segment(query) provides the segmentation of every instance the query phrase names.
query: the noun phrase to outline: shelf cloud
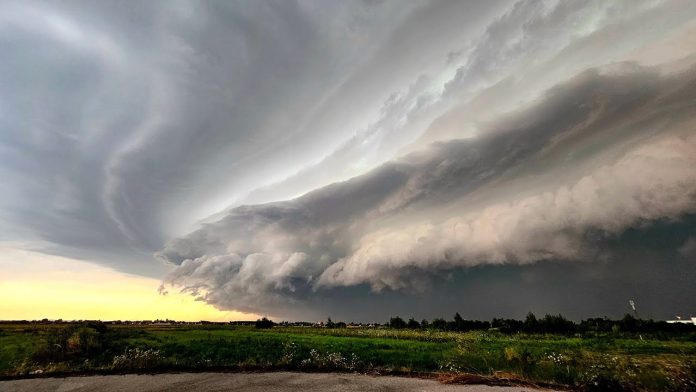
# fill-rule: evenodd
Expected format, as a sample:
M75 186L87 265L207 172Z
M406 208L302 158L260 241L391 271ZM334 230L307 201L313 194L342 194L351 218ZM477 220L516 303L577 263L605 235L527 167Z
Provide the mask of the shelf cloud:
M290 201L232 208L224 217L184 237L170 242L157 256L178 266L164 281L183 288L218 306L260 311L340 286L369 285L372 290L426 290L433 277L444 270L488 264L528 264L546 260L579 261L611 256L595 251L596 238L615 237L627 229L663 220L675 220L696 211L696 147L691 102L696 102L696 70L667 75L627 63L588 71L549 90L539 102L479 131L477 137L438 143L385 164L361 176L322 188Z
M290 319L327 317L373 321L387 310L434 318L462 309L469 317L522 316L528 311L622 316L627 296L634 297L654 317L670 317L691 305L683 299L696 297L693 243L695 234L696 2L685 0L604 0L382 1L154 1L128 5L118 2L72 3L10 0L0 3L0 179L0 242L16 248L92 262L121 272L163 280L162 293L182 291L217 307ZM573 299L572 311L562 302Z

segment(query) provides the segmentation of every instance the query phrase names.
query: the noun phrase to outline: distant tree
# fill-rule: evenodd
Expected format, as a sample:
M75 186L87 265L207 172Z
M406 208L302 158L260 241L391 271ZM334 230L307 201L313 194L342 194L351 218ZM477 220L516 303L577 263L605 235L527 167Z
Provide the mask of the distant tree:
M344 322L338 322L336 323L335 324L335 328L346 328L347 326L348 325Z
M538 321L538 332L547 333L567 334L571 333L575 331L575 325L572 321L568 320L560 314L556 315L552 315L546 314L544 318Z
M332 321L330 317L327 319L326 326L328 328L335 328L336 326L334 322Z
M420 323L413 318L411 318L408 320L407 327L410 329L420 329Z
M523 326L523 330L528 333L533 333L540 332L539 329L539 323L535 315L531 312L529 312L526 317Z
M458 312L454 315L454 320L453 318L454 324L454 330L461 331L464 329L464 320Z
M613 321L605 317L603 318L592 318L581 321L578 328L581 332L611 332L614 325Z
M491 323L487 321L473 320L467 320L463 319L459 313L456 313L452 321L447 322L447 329L449 330L462 332L476 330L486 330L491 328Z
M432 328L439 330L446 330L447 328L447 323L444 319L440 318L435 318L437 319L433 319L431 324Z
M623 319L620 320L618 324L621 331L624 332L637 332L638 330L639 321L635 317L630 314L626 314Z
M261 318L263 319L257 319L255 326L256 328L263 329L267 329L272 328L275 324L274 322L265 317Z
M428 321L427 319L423 319L421 322L421 327L422 329L426 329L430 326Z
M406 323L401 317L397 316L396 317L392 317L389 322L389 326L390 328L401 329L408 327Z
M497 329L502 332L507 333L516 333L522 330L523 326L523 321L512 319L502 319L494 318L491 323L492 327Z

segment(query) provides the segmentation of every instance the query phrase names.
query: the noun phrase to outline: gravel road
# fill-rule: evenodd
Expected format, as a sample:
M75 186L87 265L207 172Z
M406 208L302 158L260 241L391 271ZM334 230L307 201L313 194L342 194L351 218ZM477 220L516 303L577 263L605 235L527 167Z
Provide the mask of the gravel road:
M53 378L45 378L5 381L0 381L0 391L5 392L23 391L30 392L49 392L96 391L117 392L156 391L187 392L192 391L211 391L264 392L268 391L293 392L319 391L324 392L378 391L383 392L424 392L428 391L449 392L517 392L534 390L522 387L495 387L480 385L445 385L433 380L399 377L344 374L275 372L271 373L190 373L147 375L120 375Z

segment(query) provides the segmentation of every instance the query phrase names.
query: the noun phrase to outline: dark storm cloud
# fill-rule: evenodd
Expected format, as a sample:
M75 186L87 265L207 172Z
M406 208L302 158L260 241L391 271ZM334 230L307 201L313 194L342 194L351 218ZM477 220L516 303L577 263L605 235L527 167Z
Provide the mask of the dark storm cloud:
M524 318L527 312L561 314L576 319L583 319L591 316L620 318L629 311L628 300L635 299L641 318L671 319L692 307L696 288L693 284L696 274L695 258L685 259L675 253L675 247L696 229L693 216L688 216L678 222L657 222L647 227L630 230L619 236L593 242L605 254L612 254L611 258L599 257L571 263L553 260L527 265L481 265L471 268L454 270L439 275L426 294L400 291L384 291L375 296L364 286L342 287L304 298L298 317L318 318L331 317L335 320L356 320L370 322L386 322L390 315L421 318L451 317L455 311L470 318L489 319L496 317ZM279 309L278 314L283 315L283 309Z
M8 1L0 4L0 173L4 186L0 196L0 240L31 249L94 261L131 273L160 277L173 269L166 281L223 308L278 312L293 305L287 315L317 315L337 304L355 314L367 300L397 307L405 294L419 299L422 309L434 308L447 292L486 295L486 287L510 285L530 268L545 274L543 259L565 272L600 264L572 263L568 260L604 260L622 247L601 251L595 244L659 219L669 223L692 210L693 72L696 44L696 3L689 1L575 1L503 0L482 2L152 1L145 3ZM692 255L693 233L674 246L683 263ZM170 265L152 260L154 251Z
M616 237L632 226L662 219L673 220L696 209L696 136L692 131L695 71L662 77L657 71L626 64L587 72L549 91L540 104L498 122L495 126L480 131L481 137L433 144L429 149L402 157L365 175L314 191L292 201L234 208L221 220L211 223L181 239L172 241L158 256L180 266L168 276L167 282L204 296L205 300L221 307L257 311L278 311L289 302L302 303L307 296L322 297L324 291L343 286L368 285L374 290L397 289L424 291L430 286L432 276L453 268L495 264L528 264L543 260L590 260L599 258L593 238Z

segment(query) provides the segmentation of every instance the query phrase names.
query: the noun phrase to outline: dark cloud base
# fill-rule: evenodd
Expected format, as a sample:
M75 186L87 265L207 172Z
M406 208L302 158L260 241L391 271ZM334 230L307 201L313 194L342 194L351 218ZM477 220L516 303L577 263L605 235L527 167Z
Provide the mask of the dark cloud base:
M633 228L618 236L611 236L592 244L600 251L597 259L570 263L563 261L547 261L525 266L513 265L494 266L486 265L431 276L432 283L427 292L412 293L385 291L375 294L367 285L345 288L338 288L305 299L304 312L296 313L294 309L286 314L279 313L278 317L291 319L331 317L335 320L352 320L366 322L383 322L391 315L420 318L450 317L454 312L460 312L465 318L486 319L497 317L523 318L527 312L561 314L577 320L589 317L620 317L629 312L628 299L635 299L641 317L660 319L670 319L677 315L688 315L696 305L696 251L686 256L677 251L687 240L696 234L696 215L690 215L676 222L656 222L641 228Z

